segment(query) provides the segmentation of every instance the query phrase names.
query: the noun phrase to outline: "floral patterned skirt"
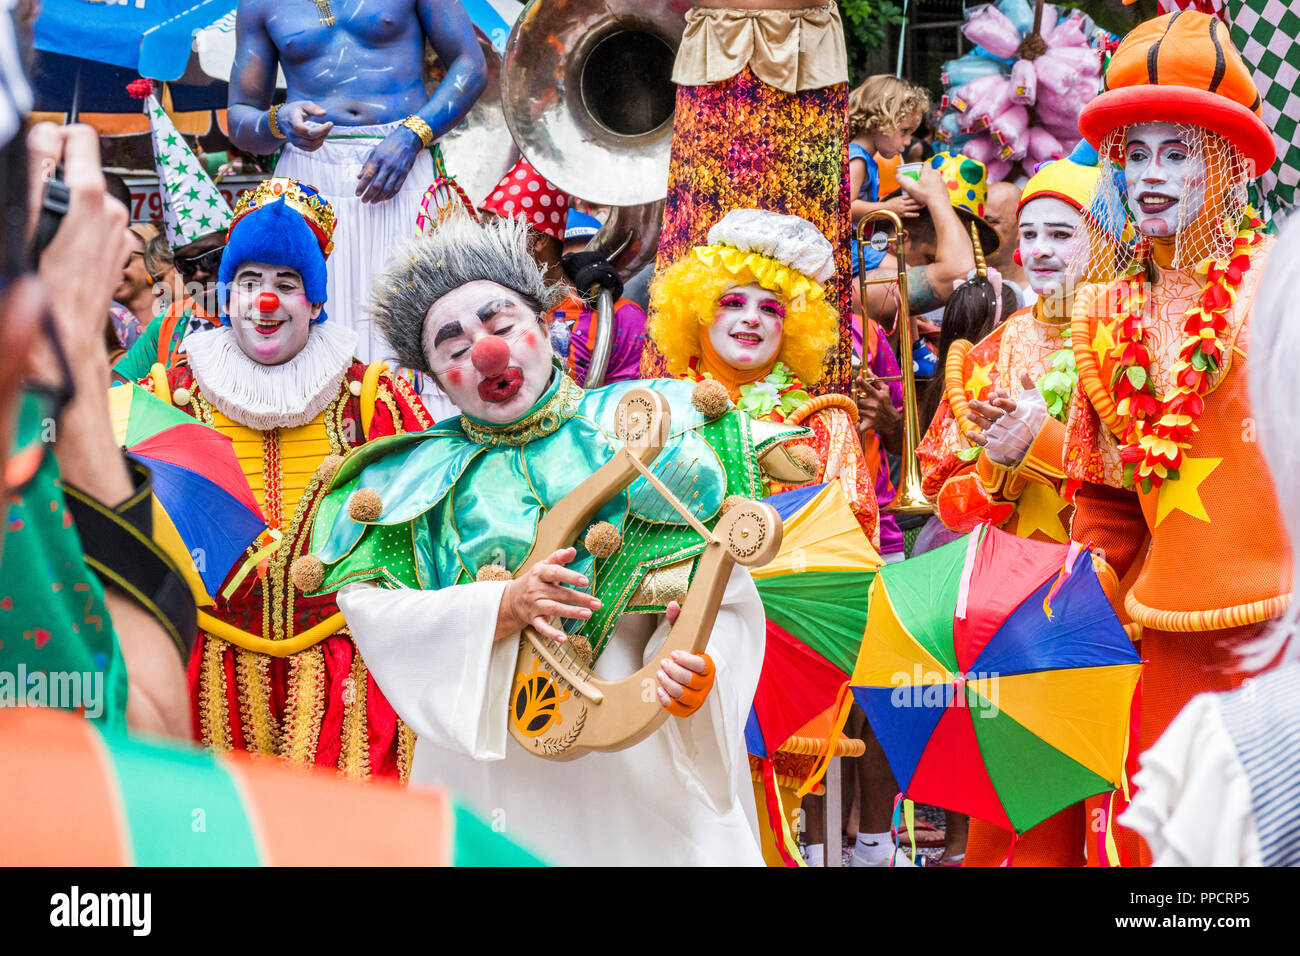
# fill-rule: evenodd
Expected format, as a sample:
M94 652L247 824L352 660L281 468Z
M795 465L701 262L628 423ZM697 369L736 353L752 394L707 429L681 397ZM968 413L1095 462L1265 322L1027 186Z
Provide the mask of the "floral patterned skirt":
M836 249L836 275L830 282L829 299L841 312L840 340L826 360L826 376L809 391L818 394L829 391L847 392L851 377L850 266L848 254L850 200L847 164L847 84L789 94L763 83L747 67L738 74L714 85L678 87L666 207L656 269L665 269L694 246L705 244L708 230L731 209L756 208L801 216L817 226ZM667 375L664 360L650 342L643 353L642 373L648 377Z

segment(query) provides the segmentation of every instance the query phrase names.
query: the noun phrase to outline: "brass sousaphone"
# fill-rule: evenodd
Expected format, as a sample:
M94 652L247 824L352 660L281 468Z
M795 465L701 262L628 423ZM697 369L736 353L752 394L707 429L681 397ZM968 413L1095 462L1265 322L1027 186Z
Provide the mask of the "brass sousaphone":
M612 207L609 219L587 247L602 254L625 281L642 269L655 255L666 196L676 90L670 75L692 0L534 0L518 18L505 47L501 79L502 101L506 122L518 148L536 169L559 188L590 203ZM613 302L607 291L599 295L596 340L585 386L603 385L612 340Z

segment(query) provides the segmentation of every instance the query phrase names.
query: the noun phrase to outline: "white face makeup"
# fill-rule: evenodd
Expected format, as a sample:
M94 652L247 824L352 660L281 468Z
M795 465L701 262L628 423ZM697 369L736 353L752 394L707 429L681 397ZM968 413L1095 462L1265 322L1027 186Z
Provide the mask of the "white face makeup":
M1075 283L1086 265L1088 252L1086 232L1081 213L1066 201L1050 196L1043 196L1029 201L1021 210L1018 219L1020 257L1029 285L1041 298L1050 298L1072 292Z
M423 346L431 368L441 388L462 412L479 421L501 424L514 421L525 414L550 385L552 353L549 335L533 309L516 293L491 281L480 280L469 283L438 299L427 313L423 333Z
M234 337L239 348L251 359L265 365L277 365L288 361L298 354L306 344L312 320L318 317L322 306L308 301L299 272L285 267L249 262L239 266L229 292L228 312Z
M1203 205L1205 197L1206 171L1204 151L1199 142L1189 142L1176 124L1166 122L1139 123L1129 128L1126 135L1124 174L1130 211L1140 231L1151 238L1171 236L1196 219Z
M778 294L754 284L728 287L718 299L713 321L707 329L710 343L721 359L733 368L746 369L761 367L772 361L779 351L782 341L786 308Z

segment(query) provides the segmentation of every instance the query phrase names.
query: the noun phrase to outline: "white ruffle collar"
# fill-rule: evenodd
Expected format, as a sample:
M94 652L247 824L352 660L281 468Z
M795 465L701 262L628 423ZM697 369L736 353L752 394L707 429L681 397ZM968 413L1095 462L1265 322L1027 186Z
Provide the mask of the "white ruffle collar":
M311 421L334 399L352 361L357 339L356 331L328 320L312 328L302 352L281 365L264 365L253 360L240 349L230 328L225 326L192 334L185 339L186 354L196 382L209 402L229 419L262 431L303 425Z

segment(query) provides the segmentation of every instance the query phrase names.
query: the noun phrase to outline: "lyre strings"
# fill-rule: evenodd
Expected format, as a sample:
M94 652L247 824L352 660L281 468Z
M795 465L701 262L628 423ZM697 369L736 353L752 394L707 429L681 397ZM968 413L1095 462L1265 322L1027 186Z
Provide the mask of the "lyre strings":
M617 578L639 559L639 544L649 537L661 533L654 517L647 521L641 514L651 514L650 507L661 495L647 480L639 478L641 486L630 498L623 530L632 529L632 533L624 538L617 552L607 559L595 559L590 576L592 593L600 597L599 589L603 579ZM691 489L698 481L696 470L699 458L687 460L679 459L664 463L662 471L652 466L652 470L672 495L698 520L703 512L699 491ZM598 645L590 645L591 656L590 661L575 650L572 641L551 645L584 679L590 677L594 669L594 663L613 631L612 625ZM562 628L572 637L585 637L583 629L588 622L568 619L562 622ZM671 516L678 517L664 499L664 504Z

